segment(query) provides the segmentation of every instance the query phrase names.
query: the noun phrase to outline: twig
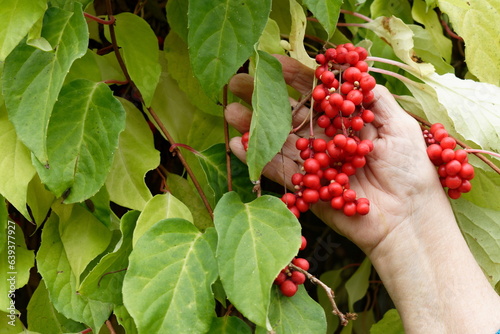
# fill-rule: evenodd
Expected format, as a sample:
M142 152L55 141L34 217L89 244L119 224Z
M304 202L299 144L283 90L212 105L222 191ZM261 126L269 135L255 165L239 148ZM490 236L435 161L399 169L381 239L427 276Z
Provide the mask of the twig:
M294 270L302 273L313 283L321 286L324 290L331 303L333 309L332 313L338 316L340 320L341 325L346 326L350 320L356 320L358 314L352 313L348 313L344 314L339 310L335 301L335 295L333 290L320 280L313 275L292 263L291 262L288 266Z
M111 322L108 320L107 319L105 323L110 333L111 334L116 334L116 333L113 327Z
M343 9L342 10L341 8L340 13L347 14L357 17L366 21L369 22L373 21L372 19L366 16L359 13L350 11Z
M110 25L114 24L115 20L115 18L111 16L109 20L104 20L98 17L88 13L85 12L83 13L85 17L95 21L101 24L106 25Z
M145 105L142 95L140 91L131 79L121 54L120 54L113 25L109 25L111 41L114 51L116 57L121 69L125 76L127 81L137 90L141 104ZM205 194L192 170L182 154L180 150L176 149L176 152L179 159L190 177L204 204L208 212L213 220L213 211L209 202ZM172 145L176 143L158 116L151 107L147 107L148 111L160 128L161 131ZM106 0L106 5L108 16L112 18L112 7L111 0Z

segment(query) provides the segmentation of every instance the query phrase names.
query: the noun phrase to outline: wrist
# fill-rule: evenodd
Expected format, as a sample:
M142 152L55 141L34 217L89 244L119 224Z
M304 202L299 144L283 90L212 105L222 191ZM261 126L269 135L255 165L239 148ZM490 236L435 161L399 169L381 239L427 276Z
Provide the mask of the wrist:
M411 328L417 329L421 332L436 333L451 333L456 332L465 333L494 332L500 324L500 298L493 290L471 253L457 225L452 211L447 202L444 206L439 199L428 204L427 210L418 210L394 228L369 254L371 260L398 309L407 330Z

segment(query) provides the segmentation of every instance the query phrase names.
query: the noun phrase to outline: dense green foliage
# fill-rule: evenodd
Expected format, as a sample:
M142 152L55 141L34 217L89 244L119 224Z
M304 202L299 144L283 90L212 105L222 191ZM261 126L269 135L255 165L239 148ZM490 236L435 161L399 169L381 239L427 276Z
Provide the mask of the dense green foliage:
M290 130L291 115L288 94L299 98L299 94L284 83L280 63L270 54L286 54L314 68L314 57L325 45L349 42L366 47L372 57L383 57L400 63L376 63L372 66L391 72L373 74L394 93L402 106L425 121L443 123L452 135L473 148L500 152L500 15L496 1L428 0L313 0L170 0L166 1L42 0L0 0L0 199L0 318L0 333L46 333L109 332L106 326L113 326L118 333L313 333L332 333L340 326L323 291L308 283L292 298L283 297L272 281L297 253L301 234L308 236L310 245L304 255L312 263L311 272L336 291L337 302L344 312L358 312L358 320L350 322L341 333L401 333L400 318L390 302L368 260L351 244L309 214L298 220L275 195L284 190L261 177L262 170L281 148ZM493 286L500 294L500 175L480 159L469 158L476 169L472 192L452 203L459 225L476 259ZM237 71L247 71L256 77L252 101L254 110L246 165L232 156L230 178L227 171L226 137L239 135L235 129L224 130L223 104L238 100L223 88ZM99 24L83 13L108 19L114 13L114 26ZM257 198L251 183L261 179L264 195ZM445 28L451 27L461 38L454 38Z

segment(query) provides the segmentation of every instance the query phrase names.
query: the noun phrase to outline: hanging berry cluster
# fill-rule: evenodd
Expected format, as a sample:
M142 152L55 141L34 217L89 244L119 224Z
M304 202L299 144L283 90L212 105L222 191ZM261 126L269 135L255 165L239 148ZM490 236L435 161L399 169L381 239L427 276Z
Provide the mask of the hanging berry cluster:
M366 155L372 151L374 145L368 140L362 140L357 136L364 124L374 121L374 115L372 111L363 107L373 100L374 95L372 90L376 85L376 81L368 72L368 65L365 61L367 54L366 49L347 43L333 48L327 49L325 53L316 55L316 61L319 65L315 71L315 75L319 82L312 91L313 108L317 116L316 121L318 126L324 129L325 134L331 139L327 141L320 138L300 138L296 143L296 148L300 151L300 155L304 162L303 167L304 173L298 173L293 175L291 180L296 190L293 194L287 193L281 198L298 218L301 212L307 211L310 205L320 201L329 202L333 209L340 210L347 216L358 214L364 215L368 213L370 205L369 200L365 198L357 198L356 192L350 188L349 177L355 174L357 169L363 167L366 163Z
M278 285L282 294L289 297L294 296L298 289L298 285L302 284L306 281L306 277L304 273L294 270L291 266L286 266L278 275L274 281L274 284ZM310 265L308 261L303 258L296 257L292 260L292 264L306 271L309 270ZM303 250L306 248L307 242L304 236L302 236L302 242L299 250Z
M439 123L434 123L429 130L424 130L423 133L427 146L427 153L431 161L437 168L441 183L444 188L448 188L447 192L449 197L453 199L458 199L462 193L466 193L470 191L472 187L470 181L474 176L474 169L472 165L468 163L468 153L462 149L455 150L457 144L455 139L449 136L443 125Z

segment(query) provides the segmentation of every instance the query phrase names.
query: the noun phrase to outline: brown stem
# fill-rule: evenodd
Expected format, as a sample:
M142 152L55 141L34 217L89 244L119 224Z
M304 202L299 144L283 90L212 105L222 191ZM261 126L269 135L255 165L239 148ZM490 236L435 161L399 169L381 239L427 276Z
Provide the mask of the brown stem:
M105 323L110 333L111 334L116 334L116 333L113 327L111 322L108 320L107 319Z
M500 175L500 168L482 154L473 150L472 148L460 140L451 136L449 137L454 138L458 145L467 150L472 150L469 152L475 155L497 173ZM432 124L426 120L408 111L406 111L407 113L420 123L430 128Z
M112 80L107 80L101 81L106 84L111 84L124 85L129 83L128 81L124 81L111 79Z
M123 269L122 269L114 271L104 273L99 279L97 285L99 287L100 287L100 283L103 278L108 275L117 273L123 271L125 271L129 268L125 268Z
M171 145L169 149L170 152L172 152L176 151L177 154L178 150L178 147L181 147L186 149L196 155L200 156L201 154L201 153L190 146L185 144L179 143L171 143Z
M209 202L205 194L192 170L180 151L181 150L176 149L176 153L178 157L191 179L203 202L208 212L213 220L213 211ZM145 105L142 95L136 85L131 79L125 64L119 50L113 25L109 25L111 41L112 43L116 58L128 82L137 90L141 104ZM175 142L158 116L151 107L147 107L148 111L160 128L161 131L170 143L174 144ZM107 0L106 5L108 16L112 18L112 7L111 0Z
M224 87L223 92L223 106L222 104L223 110L224 134L225 142L226 158L227 180L228 191L232 191L232 181L231 158L231 152L229 144L229 128L228 123L225 117L225 112L228 102L228 88L227 83Z
M297 266L292 263L291 262L288 266L294 270L302 273L313 283L321 286L327 295L329 299L333 309L332 313L338 316L340 320L341 325L346 326L350 320L354 320L357 318L357 314L353 313L347 313L345 314L340 311L335 301L335 295L333 290L320 280L305 270Z

